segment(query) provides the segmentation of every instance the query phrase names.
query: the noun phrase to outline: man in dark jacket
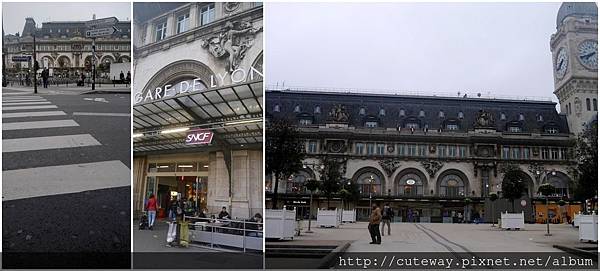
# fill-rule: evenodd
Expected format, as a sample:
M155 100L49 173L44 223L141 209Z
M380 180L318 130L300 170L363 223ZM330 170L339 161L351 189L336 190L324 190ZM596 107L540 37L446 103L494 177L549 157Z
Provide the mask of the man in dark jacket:
M390 223L393 218L394 214L392 209L389 205L389 203L385 203L384 208L383 206L382 221L382 226L381 228L382 236L385 236L385 227L387 224L388 231L388 235L391 235L391 227Z
M381 244L381 234L379 229L379 225L381 221L382 217L380 208L375 204L373 204L372 208L372 212L369 218L369 226L368 226L372 241L370 244Z

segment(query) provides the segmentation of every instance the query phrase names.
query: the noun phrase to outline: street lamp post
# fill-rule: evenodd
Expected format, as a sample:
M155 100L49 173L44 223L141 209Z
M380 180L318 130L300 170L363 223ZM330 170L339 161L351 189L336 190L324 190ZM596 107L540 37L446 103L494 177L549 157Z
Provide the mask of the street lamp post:
M372 212L372 184L374 180L374 179L373 175L370 175L369 182L369 205L370 215Z
M38 69L36 54L36 36L35 31L34 29L33 36L33 70L34 88L34 94L37 94L37 67Z

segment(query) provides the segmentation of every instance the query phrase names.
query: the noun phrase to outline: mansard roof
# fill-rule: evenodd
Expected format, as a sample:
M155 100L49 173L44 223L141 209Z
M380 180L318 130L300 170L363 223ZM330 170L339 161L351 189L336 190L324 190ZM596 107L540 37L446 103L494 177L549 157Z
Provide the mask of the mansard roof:
M294 121L304 118L310 118L313 125L325 125L329 119L329 112L338 105L344 106L348 116L348 125L360 128L365 127L365 121L376 121L379 128L392 128L405 127L406 123L412 122L417 123L421 129L427 127L431 132L440 129L446 130L447 124L458 124L458 132L466 132L475 128L477 119L482 111L490 113L494 120L494 124L489 128L494 128L498 131L507 131L509 126L519 126L523 133L543 133L547 128L554 127L560 134L569 134L566 116L559 114L556 109L556 103L551 101L531 100L519 100L499 99L401 95L305 91L267 90L266 99L267 117L278 118L285 118ZM279 112L274 111L276 104L279 108ZM314 112L318 105L320 113ZM364 114L360 114L362 110L364 108ZM443 111L443 117L439 116ZM424 116L420 115L423 110Z

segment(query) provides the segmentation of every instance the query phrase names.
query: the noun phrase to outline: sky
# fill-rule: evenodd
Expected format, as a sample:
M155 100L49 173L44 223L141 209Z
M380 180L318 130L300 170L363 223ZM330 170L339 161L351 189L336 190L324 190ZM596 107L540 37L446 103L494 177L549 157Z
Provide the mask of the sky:
M119 21L130 20L131 16L131 3L128 2L114 3L107 2L103 3L82 3L78 2L48 3L50 2L39 3L25 2L27 3L5 2L2 5L2 14L3 28L6 34L14 34L22 31L24 26L26 17L33 17L40 28L42 22L57 21L84 21L91 20L93 14L96 14L96 18L101 18L115 16Z
M561 3L333 3L267 3L265 9L266 63L267 85L358 89L362 92L376 92L406 94L461 94L491 96L499 98L526 97L557 100L553 93L554 87L550 37L556 30L556 16Z

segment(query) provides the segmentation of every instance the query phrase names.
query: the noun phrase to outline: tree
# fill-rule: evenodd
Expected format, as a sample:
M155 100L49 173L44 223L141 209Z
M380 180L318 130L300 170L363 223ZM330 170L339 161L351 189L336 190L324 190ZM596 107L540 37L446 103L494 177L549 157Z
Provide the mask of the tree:
M323 167L320 170L321 186L321 190L323 194L327 199L327 203L328 209L330 206L330 200L333 196L335 194L339 192L341 185L340 187L339 181L342 179L343 175L341 171L341 162L334 159L328 159L327 157L322 160Z
M550 236L549 221L549 215L548 200L548 196L552 195L555 191L555 187L552 185L548 183L544 183L538 188L538 192L545 196L546 202L546 217L547 231L546 236Z
M490 193L489 196L489 198L492 204L492 226L496 225L495 224L495 219L496 215L495 210L495 204L494 202L498 199L498 195L495 193Z
M304 185L309 192L310 190L310 195L309 214L309 218L308 233L312 233L311 229L312 209L313 193L318 190L321 184L321 183L316 180L312 179L306 181Z
M266 130L266 170L267 174L271 174L275 177L272 201L272 208L277 209L278 189L279 181L283 178L295 173L302 169L302 161L305 157L304 146L302 141L296 128L290 124L287 120L279 119L270 122Z
M501 169L504 174L504 178L502 184L502 197L511 201L512 211L513 213L515 208L514 205L515 199L520 199L524 192L526 188L522 173L517 166L510 164Z
M595 122L589 126L580 134L578 136L575 143L575 155L577 165L570 171L574 177L574 199L583 202L588 199L592 199L597 195L598 187L598 154L597 127L597 123Z

